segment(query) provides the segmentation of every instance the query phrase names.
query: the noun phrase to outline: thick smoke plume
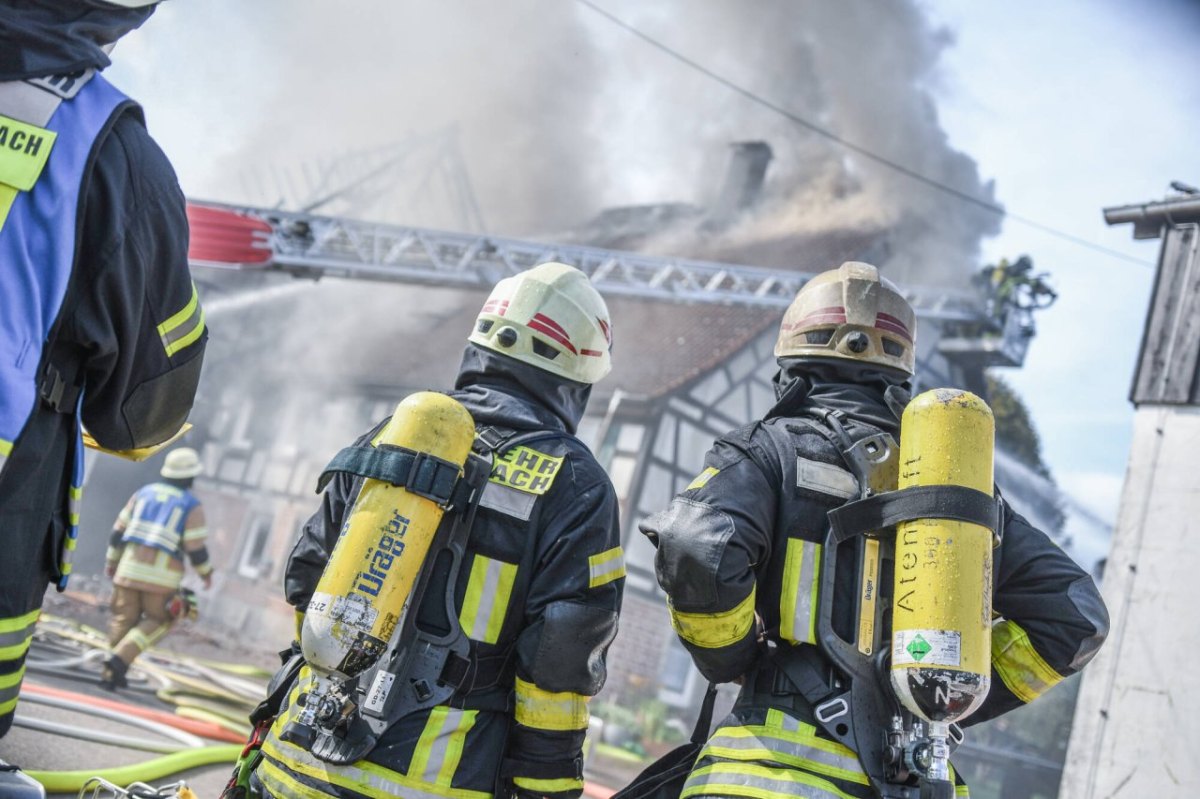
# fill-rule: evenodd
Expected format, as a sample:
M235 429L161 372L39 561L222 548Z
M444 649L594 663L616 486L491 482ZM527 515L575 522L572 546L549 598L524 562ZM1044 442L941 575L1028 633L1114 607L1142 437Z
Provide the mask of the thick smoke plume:
M265 203L284 202L329 188L318 168L348 154L412 141L416 150L388 186L373 186L374 199L328 203L321 210L431 226L460 227L465 221L435 197L421 159L432 162L451 125L489 232L548 236L571 230L606 206L672 201L711 205L722 175L727 143L761 138L775 153L758 211L721 233L698 234L693 226L669 231L641 245L649 251L750 260L772 266L814 268L795 252L805 241L833 232L888 233L886 248L872 251L888 273L902 280L935 283L964 278L977 256L980 239L998 231L999 219L830 142L735 93L640 41L580 4L547 0L408 2L365 0L342 4L276 0L257 6L257 16L271 24L243 31L234 46L253 48L268 66L258 90L263 99L252 132L213 170L203 195ZM695 0L648 3L608 0L605 7L668 45L770 101L895 162L991 203L992 186L982 183L973 160L949 146L933 101L939 54L952 41L946 32L933 29L914 0L794 3L789 0Z

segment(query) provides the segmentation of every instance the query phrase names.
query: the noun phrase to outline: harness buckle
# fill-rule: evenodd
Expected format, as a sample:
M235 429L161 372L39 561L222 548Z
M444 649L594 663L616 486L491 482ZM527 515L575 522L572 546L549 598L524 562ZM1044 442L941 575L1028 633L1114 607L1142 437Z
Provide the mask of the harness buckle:
M848 713L849 711L849 705L844 697L838 696L819 705L814 708L814 715L818 722L826 724Z

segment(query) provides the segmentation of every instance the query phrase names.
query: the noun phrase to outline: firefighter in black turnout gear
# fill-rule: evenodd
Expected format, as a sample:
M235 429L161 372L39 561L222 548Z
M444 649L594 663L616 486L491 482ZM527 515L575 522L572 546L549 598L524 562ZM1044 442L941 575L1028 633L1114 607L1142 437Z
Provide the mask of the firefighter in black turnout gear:
M158 0L0 0L0 552L0 738L12 725L29 649L48 582L64 590L71 571L83 488L83 425L99 446L117 452L157 446L181 431L198 387L207 332L187 262L188 232L184 198L168 159L148 133L141 108L103 77L113 43L148 20ZM0 761L0 796L19 796L15 775Z
M491 451L493 461L453 590L453 605L471 651L451 680L458 686L448 702L405 715L388 727L368 754L343 766L324 761L294 742L285 731L312 674L302 668L262 746L260 759L249 782L252 795L279 797L444 797L482 799L496 795L575 797L583 791L581 749L589 722L588 701L605 684L605 652L615 636L625 572L619 536L617 496L609 479L585 445L574 436L594 383L610 371L611 332L607 308L584 274L571 266L547 263L499 282L478 316L451 396L469 411L476 425L476 451ZM288 601L301 613L306 609L362 481L342 472L327 488L319 510L304 527L288 563L285 587ZM369 445L382 424L358 441Z
M719 438L707 455L703 471L667 508L644 522L641 529L657 546L657 575L668 597L673 625L701 672L712 682L740 681L742 688L733 712L710 737L686 784L683 796L875 797L881 794L868 775L878 771L822 727L810 698L844 689L848 676L837 673L818 645L818 602L829 511L860 495L859 481L842 445L884 432L899 439L899 416L908 399L914 364L914 312L901 295L869 265L852 262L813 278L799 293L784 318L776 349L778 402L763 419ZM1042 532L1003 504L1003 539L994 553L992 684L983 706L965 721L973 725L1030 702L1091 660L1107 633L1107 612L1092 579ZM833 581L832 628L842 640L855 641L857 583L853 563L839 555ZM885 730L854 730L857 740L882 740ZM968 796L966 785L956 774L957 796Z

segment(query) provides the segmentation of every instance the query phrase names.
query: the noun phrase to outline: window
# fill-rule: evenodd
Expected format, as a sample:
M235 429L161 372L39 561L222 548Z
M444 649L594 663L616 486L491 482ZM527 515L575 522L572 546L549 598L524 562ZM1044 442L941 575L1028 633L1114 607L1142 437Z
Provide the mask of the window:
M253 579L269 576L273 565L270 556L269 544L273 525L274 514L267 510L260 510L251 511L241 537L244 543L238 565L238 574Z

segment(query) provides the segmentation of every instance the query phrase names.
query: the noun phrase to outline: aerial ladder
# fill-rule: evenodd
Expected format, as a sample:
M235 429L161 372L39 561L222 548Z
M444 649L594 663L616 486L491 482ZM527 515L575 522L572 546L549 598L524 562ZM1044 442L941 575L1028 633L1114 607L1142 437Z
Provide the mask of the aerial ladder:
M604 249L590 246L546 243L484 234L459 233L273 209L208 202L188 202L188 216L191 229L190 261L193 266L264 272L280 272L307 279L330 277L486 289L502 278L547 261L566 262L584 271L602 293L671 303L732 305L784 309L813 274ZM980 366L1021 366L1034 329L1029 310L1015 307L1001 317L988 309L985 297L971 290L909 285L902 290L921 318L941 325L940 349L949 357Z

